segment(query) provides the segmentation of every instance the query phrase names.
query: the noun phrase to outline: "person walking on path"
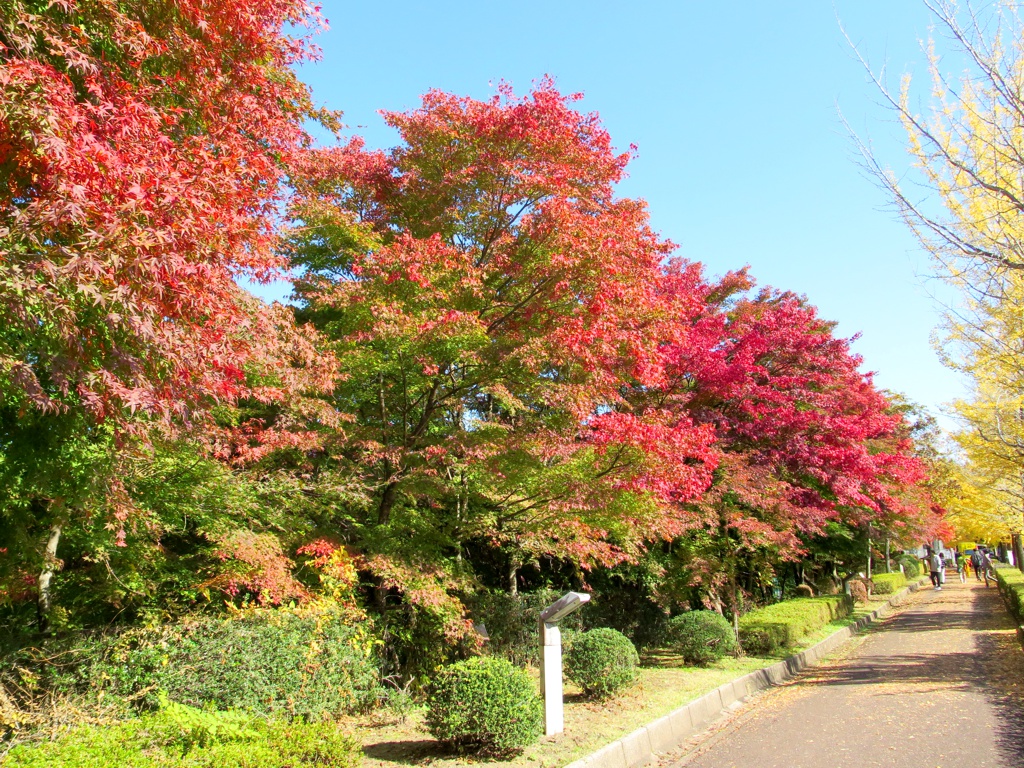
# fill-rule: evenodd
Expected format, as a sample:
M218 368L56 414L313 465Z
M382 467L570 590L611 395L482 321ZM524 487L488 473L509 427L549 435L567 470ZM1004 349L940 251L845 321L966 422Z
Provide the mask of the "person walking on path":
M958 553L954 553L954 556L957 568L959 579L962 584L967 582L966 574L967 562L965 557Z
M942 560L940 554L933 551L930 558L930 577L934 590L941 590L941 580Z
M976 547L971 556L971 562L975 572L976 578L979 582L982 580L981 567L982 554L981 549Z
M980 563L979 568L982 574L986 588L989 587L990 576L994 581L993 566L989 554L984 550L980 550Z

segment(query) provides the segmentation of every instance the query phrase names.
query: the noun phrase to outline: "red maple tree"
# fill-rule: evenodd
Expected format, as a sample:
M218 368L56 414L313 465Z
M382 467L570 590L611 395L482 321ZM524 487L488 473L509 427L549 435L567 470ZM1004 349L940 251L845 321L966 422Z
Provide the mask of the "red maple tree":
M42 4L12 0L0 10L0 294L0 378L8 406L54 412L81 409L97 419L129 420L138 411L169 419L201 404L261 393L247 385L246 366L276 367L265 351L276 322L234 282L239 276L267 277L280 263L273 249L273 216L289 161L307 141L302 121L317 114L290 66L313 53L306 39L283 35L283 26L318 25L318 12L301 0L256 0L244 3L209 3L187 0L84 3L68 0Z

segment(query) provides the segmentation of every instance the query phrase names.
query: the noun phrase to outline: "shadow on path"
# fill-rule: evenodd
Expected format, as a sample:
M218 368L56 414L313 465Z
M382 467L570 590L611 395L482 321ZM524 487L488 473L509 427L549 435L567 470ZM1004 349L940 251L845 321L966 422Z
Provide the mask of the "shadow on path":
M998 752L1009 765L1024 766L1024 702L1022 676L1024 670L1023 655L1015 630L976 635L975 640L978 655L981 659L982 674L974 683L981 687L994 711L997 722L994 737Z

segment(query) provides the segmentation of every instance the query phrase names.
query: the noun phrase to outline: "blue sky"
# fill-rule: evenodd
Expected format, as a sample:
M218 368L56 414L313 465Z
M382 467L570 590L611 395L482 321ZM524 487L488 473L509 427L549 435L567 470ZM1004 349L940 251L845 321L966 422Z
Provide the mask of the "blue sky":
M963 393L958 376L942 367L928 339L939 318L927 257L887 206L884 194L858 169L855 150L838 116L837 105L858 132L871 138L879 155L898 172L909 166L896 126L844 40L837 17L876 67L886 62L894 83L908 71L925 87L927 73L918 42L929 35L929 14L918 0L778 0L774 2L616 2L565 0L505 2L415 2L404 0L349 3L327 0L322 8L331 28L317 38L324 60L300 70L319 103L343 111L346 124L372 146L389 148L396 140L376 111L415 108L420 95L432 87L485 99L499 80L508 80L521 92L548 73L564 92L584 92L583 110L597 111L620 149L636 142L640 152L619 192L648 200L654 229L678 244L683 257L704 263L712 275L747 265L760 283L803 293L846 336L862 334L855 347L881 386L898 390L933 409Z

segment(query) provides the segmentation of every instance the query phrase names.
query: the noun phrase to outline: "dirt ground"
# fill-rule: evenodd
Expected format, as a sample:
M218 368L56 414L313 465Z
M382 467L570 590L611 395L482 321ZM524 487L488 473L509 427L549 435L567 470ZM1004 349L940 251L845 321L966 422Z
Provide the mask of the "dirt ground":
M971 579L968 584L947 583L941 592L923 588L908 607L857 639L825 665L810 671L788 684L753 697L723 721L655 764L667 768L852 768L875 766L918 768L1024 768L1024 654L995 587L987 588Z

